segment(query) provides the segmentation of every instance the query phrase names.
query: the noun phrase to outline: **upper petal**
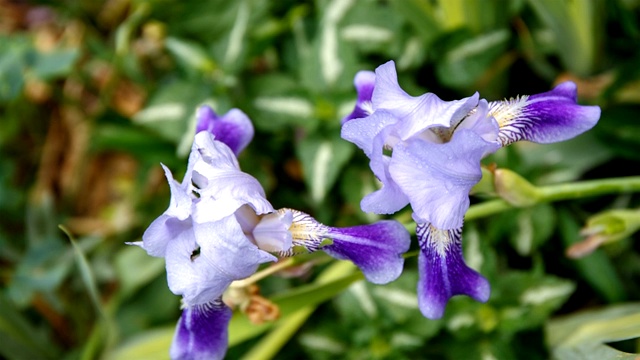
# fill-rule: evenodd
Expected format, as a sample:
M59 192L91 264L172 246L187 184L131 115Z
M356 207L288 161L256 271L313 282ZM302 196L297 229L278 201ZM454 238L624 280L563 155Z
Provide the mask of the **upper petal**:
M492 102L488 104L490 108L489 115L494 116L500 127L499 138L503 146L519 140L527 140L539 143L552 143L570 139L592 128L600 118L600 108L596 106L581 106L576 103L577 94L576 85L572 82L564 82L550 91L530 96L524 96L509 100Z
M461 228L464 215L469 206L468 192L481 178L480 160L485 153L496 149L500 146L495 143L489 143L473 132L467 129L456 131L450 142L443 144L435 144L419 139L414 139L398 144L394 150L389 170L395 182L409 199L414 212L414 218L419 222L431 222L437 227L443 229Z
M223 359L226 353L228 345L228 325L232 315L231 309L222 303L220 299L216 299L211 302L203 305L187 307L183 311L176 329L170 351L170 359L187 360L219 360Z
M362 118L371 115L373 112L372 102L371 102L373 90L375 85L375 73L370 71L359 71L354 78L354 84L358 94L356 104L351 114L342 119L341 123L344 124L353 119Z
M400 121L395 129L400 139L405 140L412 136L417 134L430 127L440 126L448 127L458 122L477 106L479 97L477 93L470 97L454 101L443 101L434 94L429 93L416 97L410 96L399 86L394 62L390 61L376 68L375 86L372 97L373 108L376 112L381 109L387 110Z
M383 148L386 138L391 134L390 129L398 122L398 118L394 117L390 112L382 110L374 112L371 116L355 119L346 123L342 126L341 133L342 138L353 143L363 150L368 157L372 158L373 155L382 155ZM374 139L379 136L381 132L386 129L388 131L381 137L379 141L374 144Z
M192 174L192 181L198 187L197 191L200 197L194 206L193 217L196 222L201 223L218 220L232 214L240 207L245 204L250 205L258 215L272 212L274 207L266 200L263 188L257 180L250 175L240 171L236 157L229 147L222 143L213 139L212 135L206 132L201 132L196 135L196 149L202 157L193 165Z
M165 212L166 215L172 216L182 220L186 219L190 215L191 211L192 197L188 188L180 184L175 180L174 180L170 171L164 164L161 164L170 187L171 195L169 208Z
M213 134L217 140L222 142L231 148L233 152L237 155L250 143L254 135L254 129L251 121L245 113L238 109L232 109L220 118L210 107L203 105L197 111L197 124L196 133L203 131L207 131Z

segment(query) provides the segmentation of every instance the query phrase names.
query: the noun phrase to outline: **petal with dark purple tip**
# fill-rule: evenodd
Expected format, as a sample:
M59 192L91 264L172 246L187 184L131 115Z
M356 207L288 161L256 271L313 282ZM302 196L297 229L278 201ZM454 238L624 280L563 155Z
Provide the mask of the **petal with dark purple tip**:
M543 93L530 96L524 96L509 100L492 102L490 104L489 115L494 116L500 127L499 138L503 146L521 140L526 140L538 143L552 143L570 139L592 128L600 118L600 108L596 106L581 106L576 103L577 95L576 85L571 82L566 82L556 86L553 90Z
M292 209L279 209L279 213L290 212L293 216L290 229L293 245L305 247L310 253L321 249L336 258L351 261L361 269L367 279L373 283L382 284L395 280L402 271L404 260L402 256L410 247L410 236L404 226L396 221L386 220L369 225L358 226L345 228L334 228L321 224L308 214ZM332 239L332 244L322 246L325 239ZM293 255L293 251L281 255L286 256Z
M238 109L232 109L224 115L220 117L209 107L205 105L199 108L197 112L197 120L196 133L203 131L207 131L213 134L217 140L222 142L231 148L233 152L237 155L250 143L254 135L254 129L251 121L245 113Z
M402 255L410 248L410 235L401 223L390 220L385 220L369 225L358 226L345 228L331 228L325 236L333 240L333 244L322 247L323 251L336 258L351 261L360 268L368 281L377 284L383 284L393 281L399 277L403 269L404 259Z
M447 230L439 230L429 224L422 223L417 225L416 232L420 243L419 264L418 299L419 307L424 316L431 319L437 319L442 317L447 303L452 296L459 295L467 295L480 302L486 302L490 295L490 285L486 279L465 264L462 254L461 237L461 229Z
M177 325L170 351L170 357L175 360L195 360L203 359L214 360L223 359L226 353L228 345L228 325L232 315L232 311L219 300L209 303L185 308Z
M354 78L354 83L358 96L356 104L351 114L342 119L341 124L343 124L353 119L363 118L372 114L373 110L371 100L375 82L375 73L370 71L359 71Z

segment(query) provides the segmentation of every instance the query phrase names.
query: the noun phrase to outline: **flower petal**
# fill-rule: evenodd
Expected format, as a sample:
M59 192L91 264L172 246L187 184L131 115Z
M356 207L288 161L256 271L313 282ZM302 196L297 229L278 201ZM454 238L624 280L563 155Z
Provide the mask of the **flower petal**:
M601 112L599 106L581 106L576 103L577 95L576 85L572 82L564 82L550 91L530 96L523 96L510 100L491 102L489 115L494 116L500 127L499 138L503 146L521 140L526 140L538 143L552 143L570 139L592 128L597 123Z
M366 212L373 212L379 214L391 214L405 207L409 202L407 197L395 183L389 173L389 156L383 154L383 149L392 145L385 141L397 142L397 137L392 136L394 130L393 126L398 120L385 110L380 110L368 117L350 121L342 126L342 137L360 147L370 159L370 168L382 185L380 189L364 197L361 203L362 210Z
M496 150L500 146L496 143L489 143L470 130L463 129L456 132L450 142L443 144L437 144L418 139L412 139L397 145L393 153L389 169L394 181L408 197L414 212L414 217L417 222L430 222L439 228L448 229L461 227L464 215L469 206L469 199L468 195L471 189L481 178L480 160L484 154Z
M246 237L233 214L218 221L201 224L193 223L193 227L183 226L184 230L168 243L166 253L166 262L168 285L172 292L183 297L184 302L189 305L205 304L213 298L219 298L232 281L243 279L253 274L261 263L278 260L272 255L261 250Z
M232 214L244 204L249 204L258 215L273 212L273 208L265 197L264 191L260 184L254 177L241 171L234 153L224 144L215 140L209 132L201 132L196 134L194 151L198 151L202 158L193 165L192 174L192 181L197 186L200 197L193 212L193 217L196 222L201 223L215 221Z
M201 359L214 360L223 359L226 353L228 345L228 325L232 315L232 310L225 305L219 300L213 302L201 305L188 307L184 309L177 325L170 351L170 357L175 360L190 360Z
M404 261L402 254L409 250L410 242L410 236L404 226L397 221L383 220L373 224L344 228L330 228L325 237L333 239L333 244L322 247L323 251L335 258L351 261L360 268L368 281L377 284L384 284L396 280L402 272Z
M165 257L168 243L181 234L185 229L185 227L190 228L190 221L182 222L171 216L163 214L152 222L145 231L142 237L142 242L131 243L142 247L149 255L159 257Z
M370 115L373 111L371 100L375 82L375 73L370 71L359 71L354 78L354 83L358 96L356 104L351 114L342 119L341 124L344 124L352 119L363 118Z
M404 260L402 256L410 247L410 236L404 226L396 221L386 220L369 225L341 228L329 227L320 223L308 214L292 209L280 209L279 212L288 211L294 214L291 229L294 245L304 247L310 252L322 250L331 256L339 259L350 260L361 269L367 279L372 283L381 284L387 283L396 279L402 271ZM331 239L333 243L322 246L324 239ZM282 255L293 255L292 251Z
M409 95L399 86L394 62L390 61L376 68L376 82L372 97L373 109L377 111L383 109L388 111L395 117L401 120L396 129L397 134L401 140L405 140L419 133L428 128L438 126L449 127L458 122L477 106L479 98L478 92L470 97L454 101L443 101L433 93L427 93L418 97L413 97Z
M253 230L252 233L256 243L260 249L271 252L281 252L289 250L292 245L292 236L289 230L292 223L292 218L293 216L291 212L279 213L281 212L274 212L263 216Z
M365 118L360 118L349 121L342 126L341 133L342 138L353 143L363 150L370 159L375 154L381 154L387 137L392 134L389 130L393 125L397 123L398 119L389 112L384 110L380 110ZM385 128L387 131L375 147L374 140Z
M175 217L181 220L185 220L190 215L192 202L192 198L188 189L174 180L170 170L163 164L161 164L170 187L171 195L169 208L165 212L166 215Z
M466 265L462 256L461 235L461 228L450 230L440 230L427 223L417 224L416 232L420 243L419 266L418 297L419 307L424 316L431 319L437 319L442 317L448 300L454 295L467 295L480 302L485 302L489 299L490 291L490 286L487 280L475 271Z
M215 136L216 140L223 142L237 155L250 143L254 135L254 129L251 121L245 113L238 109L232 109L221 117L217 116L213 109L205 105L199 108L197 112L197 122L196 133L203 131L207 131Z

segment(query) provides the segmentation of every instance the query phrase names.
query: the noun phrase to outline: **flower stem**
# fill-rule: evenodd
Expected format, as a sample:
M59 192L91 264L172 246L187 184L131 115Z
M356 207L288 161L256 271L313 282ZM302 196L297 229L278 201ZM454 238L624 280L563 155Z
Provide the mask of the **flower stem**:
M235 281L231 283L230 287L241 288L246 287L259 281L275 273L285 269L296 264L295 258L286 258L260 271L245 279L241 280Z
M623 178L600 179L537 187L537 192L540 196L537 203L542 203L581 198L600 195L627 193L640 191L640 177L621 177ZM501 199L496 199L474 205L470 207L465 216L465 220L471 220L488 216L511 209L513 206Z

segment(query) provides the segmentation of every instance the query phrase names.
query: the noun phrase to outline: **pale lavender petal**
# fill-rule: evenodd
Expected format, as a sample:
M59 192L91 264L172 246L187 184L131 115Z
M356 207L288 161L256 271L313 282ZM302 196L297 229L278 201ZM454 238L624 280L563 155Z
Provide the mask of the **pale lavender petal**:
M284 252L291 248L292 244L292 236L289 230L291 226L293 217L291 212L286 212L282 213L278 212L274 212L263 216L255 227L252 232L253 237L258 247L263 250L271 252Z
M408 197L410 201L417 222L429 222L440 228L448 229L461 227L464 215L469 206L469 191L482 177L480 162L483 155L500 147L497 143L489 143L473 132L467 129L456 131L450 142L443 144L435 144L418 139L414 139L398 144L394 150L389 170L393 179Z
M240 171L235 154L224 144L215 140L212 135L207 132L200 132L195 137L196 150L201 154L201 160L196 162L193 166L192 175L192 181L197 187L197 192L200 196L192 213L194 220L199 223L215 221L232 214L244 204L250 205L258 215L273 212L273 206L266 200L263 188L257 180L250 175Z
M333 240L333 244L322 247L323 251L336 258L351 261L360 268L368 281L377 284L383 284L393 281L399 277L403 269L404 259L402 255L410 248L410 236L404 226L397 221L385 220L369 225L358 226L345 228L330 228L325 236Z
M232 315L232 310L219 300L205 304L188 307L184 309L177 325L170 351L170 357L175 360L218 360L223 359L226 353L228 345L228 325Z
M376 68L375 86L372 97L374 111L385 110L389 112L395 117L401 120L396 128L397 135L401 140L405 140L429 128L438 126L447 127L457 123L477 106L479 97L478 92L470 97L454 101L443 101L434 94L427 93L418 97L413 97L409 95L399 86L394 62L390 61Z
M165 257L167 247L168 243L178 236L178 234L182 233L185 229L190 227L190 221L179 221L175 218L169 215L163 214L152 222L145 231L142 237L142 242L133 243L142 247L149 255L159 257Z
M490 285L486 279L465 264L462 254L461 237L461 228L452 230L439 230L428 224L417 224L416 232L420 243L419 264L418 299L419 307L424 316L431 319L437 319L442 317L448 300L455 295L467 295L480 302L486 302L490 295Z
M372 158L373 156L382 155L384 145L387 137L393 135L392 129L394 124L398 123L398 118L394 117L390 112L381 110L365 118L360 118L349 121L342 126L341 133L342 138L353 143L363 150L368 157ZM374 146L374 140L377 136L380 140ZM379 137L380 133L384 130L388 131L385 134Z
M576 85L572 82L564 82L548 92L504 101L491 102L489 114L495 117L500 127L499 138L503 146L521 140L526 140L539 143L552 143L570 139L592 128L599 119L601 110L598 106L581 106L576 103L577 95Z
M477 107L457 126L455 130L469 129L481 137L488 142L495 142L498 140L499 126L494 117L488 115L488 104L486 100L482 99L479 102Z
M342 137L360 147L370 159L370 168L382 185L380 189L364 197L361 203L362 210L366 212L373 212L379 214L391 214L405 207L409 202L407 197L395 183L389 173L389 156L383 154L383 149L397 143L398 138L394 134L393 126L398 120L385 110L380 110L366 118L352 120L342 126Z
M169 169L163 164L161 164L170 187L171 195L169 208L165 212L166 215L175 217L181 220L185 220L190 215L192 202L192 196L189 190L173 179L173 177Z
M361 209L366 212L372 212L378 214L392 214L402 209L409 203L409 199L402 189L396 183L390 174L389 167L391 157L382 154L382 147L381 143L383 138L387 137L386 133L391 130L388 128L382 131L374 140L374 147L380 148L380 152L371 156L370 167L373 173L382 184L381 188L365 196L361 202Z
M251 121L246 114L238 109L232 109L224 115L220 117L210 107L203 105L197 110L197 122L196 133L206 131L213 134L217 140L222 142L231 148L233 152L237 155L250 143L254 135L254 129Z
M354 83L358 96L356 104L352 113L342 119L341 123L343 124L353 119L362 118L371 115L373 111L371 99L375 83L375 73L370 71L359 71L354 78Z
M183 226L184 231L178 234L168 243L166 253L166 262L168 285L172 292L183 297L184 302L189 305L194 305L207 303L213 298L219 298L232 281L243 279L253 274L261 263L278 260L272 255L261 250L245 236L233 214L219 221L200 224L196 224L192 227Z

